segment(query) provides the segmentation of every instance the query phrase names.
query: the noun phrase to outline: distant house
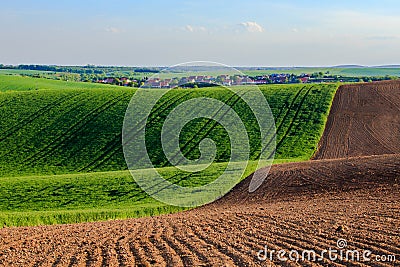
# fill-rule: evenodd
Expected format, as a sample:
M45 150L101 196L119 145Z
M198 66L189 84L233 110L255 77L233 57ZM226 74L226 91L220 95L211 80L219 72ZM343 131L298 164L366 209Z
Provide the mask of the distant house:
M170 83L165 80L162 81L161 80L159 84L160 88L169 88L170 87Z
M125 77L122 77L120 80L120 81L123 86L127 86L132 82L129 78Z
M188 81L188 83L192 83L196 82L197 76L192 76L188 77L187 83Z
M248 77L244 77L241 82L241 84L254 84L255 83L253 79L252 81L252 79Z
M109 77L107 78L106 78L102 80L101 79L101 83L108 84L112 84L116 81L115 78Z
M189 83L189 82L187 77L183 77L179 80L179 84L181 85Z
M309 77L303 77L298 79L303 83L308 83L309 79Z

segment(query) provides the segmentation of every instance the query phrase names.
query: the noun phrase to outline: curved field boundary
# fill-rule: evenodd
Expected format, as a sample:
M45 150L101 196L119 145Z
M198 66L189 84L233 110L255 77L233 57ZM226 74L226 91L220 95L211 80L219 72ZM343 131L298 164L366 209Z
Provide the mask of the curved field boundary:
M304 89L308 87L303 87L295 96L291 102L289 111L285 114L285 118L281 120L281 124L280 125L284 124L290 113L294 111L293 106L298 102L299 102L293 118L291 118L291 122L289 126L287 131L290 131L292 127L291 126L296 119L300 111L303 106L304 102L307 97L309 93L314 87L307 88L309 89L305 91L303 96L301 96ZM202 127L196 134L197 135L202 134L206 128L208 124L213 123L211 126L203 136L203 137L208 135L210 131L212 131L216 124L214 120L210 119ZM181 177L177 180L173 180L180 175L175 175L167 178L169 181L173 181L175 184L184 181L192 175L186 175ZM191 140L186 143L188 145L193 143L193 144L185 154L187 154L197 146L199 142L195 143ZM233 107L240 99L239 97L233 101L230 105ZM171 186L167 186L156 190L156 192L159 192L170 187ZM234 95L232 95L228 100L228 102L233 99ZM220 111L219 109L213 117L217 116ZM133 197L140 195L140 193L130 196ZM222 116L225 116L225 112Z
M362 251L368 249L372 251L371 259L377 255L399 255L400 251L397 245L400 241L396 222L400 220L397 203L400 196L400 191L393 186L400 181L399 155L380 156L346 159L323 160L272 166L269 178L255 194L248 194L248 180L244 181L227 196L212 204L186 212L176 214L138 219L67 225L45 226L18 228L5 228L0 230L0 240L8 240L0 243L0 263L7 266L20 261L26 266L58 265L65 266L73 265L94 266L133 266L137 265L178 266L204 265L213 266L260 266L271 265L282 266L282 262L275 257L261 262L257 257L257 252L267 246L269 250L301 251L312 249L319 255L325 250L336 247L337 240L343 238L347 240L349 249ZM326 257L316 261L306 259L297 263L303 266L351 266L357 263L353 261L341 260L334 261ZM358 266L394 266L389 262L372 262L363 262ZM335 230L341 225L347 229L343 232ZM286 261L287 266L297 266L295 262ZM320 188L326 188L328 193L321 193ZM5 237L12 237L12 241Z
M188 96L183 94L183 96L170 103L168 106L161 105L152 113L152 117L157 118L157 113L161 113L173 106L183 98ZM186 180L192 175L190 174L181 176L180 174L176 174L166 179L176 184ZM202 134L207 127L207 126L211 125L210 129L203 135L206 136L216 125L213 119L209 119L202 127L197 133L196 135ZM232 99L234 99L230 106L235 105L240 99L240 95L233 94L232 96L228 98L225 102L231 102ZM93 168L97 168L109 158L110 158L110 153L103 153L106 155L106 159L102 161L98 159L92 162L99 164ZM171 186L166 186L158 189L154 192L159 192L170 187ZM140 192L130 196L132 198L142 195ZM135 199L135 201L139 201L144 199L147 197L143 196L138 199ZM215 117L220 113L221 109L212 116ZM193 143L191 139L185 144L188 145ZM158 120L150 120L149 123L152 124ZM191 152L192 146L186 154ZM164 102L166 103L171 100L168 99ZM224 116L226 115L226 112L221 115ZM163 110L160 108L164 106ZM136 134L134 133L131 135L133 136ZM156 188L159 185L155 185ZM214 122L214 124L210 123ZM196 146L196 144L193 145Z
M400 81L392 81L390 82L379 82L364 84L343 85L338 90L335 96L325 129L313 159L326 159L373 155L392 154L399 153L400 149L400 115L399 111L400 93Z
M248 192L249 184L251 179L247 179L243 181L228 194L219 201L218 205L233 205L242 201L246 200L247 203L261 201L273 202L282 199L289 199L293 197L310 196L317 194L333 193L343 191L354 191L360 189L371 189L393 185L400 182L400 154L390 155L371 156L336 159L314 160L298 163L290 163L272 166L267 178L258 190L253 195Z

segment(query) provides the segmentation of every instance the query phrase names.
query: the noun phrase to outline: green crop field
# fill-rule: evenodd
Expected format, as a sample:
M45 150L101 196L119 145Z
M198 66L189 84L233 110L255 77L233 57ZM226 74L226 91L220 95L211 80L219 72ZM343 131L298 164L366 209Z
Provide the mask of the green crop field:
M52 74L55 72L46 71L28 70L10 69L0 69L0 75L36 75L34 74L43 75Z
M156 202L141 190L126 169L121 142L121 131L126 108L136 89L80 83L73 83L21 77L0 75L0 226L65 223L145 216L176 211L183 209ZM217 174L223 171L229 158L230 145L225 136L225 130L211 119L198 119L185 128L180 137L182 153L189 159L199 158L198 143L205 138L212 138L216 144L217 151L214 163L202 172L188 174L170 166L161 148L159 132L167 115L177 106L187 100L203 96L221 100L232 108L244 122L250 141L250 160L256 160L260 151L259 129L250 110L240 97L226 89L213 87L202 89L178 89L169 91L154 107L146 125L146 143L153 166L158 167L164 178L182 186L207 184ZM276 122L276 140L277 148L275 158L277 162L307 160L311 157L322 134L332 100L337 88L337 84L322 85L277 85L259 86L269 103ZM250 167L245 175L255 170ZM140 172L146 178L146 169Z
M330 75L338 75L344 77L383 77L387 75L392 76L400 77L400 68L394 67L387 68L381 67L353 67L349 68L331 67L297 67L295 68L287 68L264 70L244 70L243 72L248 75L254 76L259 75L281 73L294 74L299 75L304 73L307 74L317 73L321 72L325 73L329 72Z
M3 75L0 71L0 92L9 91L19 91L36 90L40 90L71 89L92 89L99 88L103 89L110 88L110 89L121 88L116 86L92 83L74 82L70 81L68 82L64 81L41 78L37 78L25 77L17 75Z

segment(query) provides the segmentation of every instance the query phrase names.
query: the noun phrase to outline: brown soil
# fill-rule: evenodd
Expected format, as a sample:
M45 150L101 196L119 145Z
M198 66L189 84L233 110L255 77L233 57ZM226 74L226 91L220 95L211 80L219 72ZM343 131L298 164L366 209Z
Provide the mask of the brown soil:
M273 166L265 182L255 193L248 193L249 178L242 182L223 198L209 205L182 213L149 218L81 224L16 228L5 228L0 230L0 265L10 266L213 266L397 266L400 261L400 153L400 122L399 118L400 98L400 82L342 86L335 99L326 129L315 161L285 164ZM370 262L360 261L330 260L327 254L322 260L281 261L275 253L271 260L261 261L257 258L258 251L268 247L268 251L284 249L287 253L291 250L303 251L313 249L320 255L323 250L337 249L337 239L345 239L348 246L343 250L371 250ZM381 262L375 261L377 255L395 255L397 262Z
M339 88L335 96L324 134L319 146L319 150L314 157L316 159L327 159L374 155L391 154L400 153L400 81L392 81L375 83L347 85Z

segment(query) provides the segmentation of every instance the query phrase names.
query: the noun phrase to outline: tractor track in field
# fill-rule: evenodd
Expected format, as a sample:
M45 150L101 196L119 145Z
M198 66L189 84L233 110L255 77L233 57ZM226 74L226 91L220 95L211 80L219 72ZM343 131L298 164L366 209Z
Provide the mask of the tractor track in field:
M183 155L186 157L196 148L198 147L201 141L204 138L209 135L218 124L218 121L215 120L219 113L223 112L220 118L221 119L225 117L229 111L229 109L225 111L223 111L223 107L221 107L202 127L191 139L187 141L183 147L182 146L181 151L183 151ZM233 102L229 104L230 108L232 108L239 102L241 98L246 92L245 91L242 95L233 95L231 99L230 97L227 101L227 102L232 100L234 98ZM204 132L204 130L206 130L204 134L202 134L202 138L199 138L200 141L194 142L191 142L194 140L195 136L200 134ZM207 131L206 129L210 124L210 127ZM178 165L182 162L180 161L176 164ZM192 143L194 144L190 146L188 146ZM235 98L234 100L235 96L237 96L236 100Z
M284 118L285 117L282 118L283 111L288 107L287 103L285 103L284 106L279 109L279 113L276 116L274 120L274 124L269 127L266 131L268 133L272 131L274 132L274 133L266 145L262 148L261 147L261 152L254 158L260 158L260 157L267 147L269 147L275 138L276 138L278 130L275 125L279 119L279 125L281 125ZM265 140L269 137L266 134L265 139L262 140L261 144L263 144ZM299 91L303 89L302 87ZM285 114L284 116L287 114L285 112ZM296 97L297 93L295 96Z
M295 113L290 122L288 128L287 128L285 133L276 145L275 151L271 152L271 153L268 158L271 158L274 154L282 145L282 144L291 131L292 128L294 123L296 120L301 110L306 99L313 87L311 86L305 93L302 97L297 108ZM265 148L269 147L269 143ZM294 106L291 106L291 110L292 108ZM273 140L272 138L270 142Z
M95 169L103 165L107 160L111 158L122 149L122 133L120 133L111 141L104 147L100 150L105 150L102 154L89 164L80 169L79 168L79 172L86 171L90 170L91 166L95 166L91 169ZM176 99L172 101L168 105L167 103L173 98L171 97L166 100L161 104L151 113L152 117L157 117L156 114L161 114L180 101L184 98L190 96L191 93L187 94L184 94ZM143 127L126 137L128 138L127 142L131 141L134 136L145 128ZM150 120L146 125L152 124L157 120L153 118L153 120ZM143 119L139 124L145 123ZM163 105L166 104L166 106Z
M297 92L295 96L292 100L287 109L284 116L277 127L275 132L268 142L264 147L260 153L261 156L269 146L270 148L271 143L277 137L277 133L282 131L282 129L287 118L289 117L290 113L293 109L294 105L295 105L297 100L300 96L303 91L304 91L306 87L304 86ZM277 149L279 144L278 143L275 150ZM268 157L269 158L271 155Z
M40 117L44 114L49 111L53 108L61 104L61 103L69 101L74 98L79 96L82 93L76 93L69 97L63 98L46 105L35 112L28 117L24 119L23 119L13 126L2 132L0 135L1 136L0 141L1 142L8 138L17 132L28 124L33 122L35 120Z
M305 93L303 97L301 99L298 107L296 111L294 116L293 116L287 129L284 135L278 143L276 149L279 149L286 137L288 136L292 129L294 123L298 117L305 101L313 87L310 87Z
M92 110L84 116L74 124L61 136L60 136L46 146L47 149L44 148L37 153L34 157L31 157L29 163L33 164L32 163L55 153L55 151L64 145L70 140L77 136L78 136L79 132L86 127L88 122L94 121L97 118L102 115L104 111L117 104L124 99L124 95L120 95L109 100ZM48 149L52 146L52 150Z
M400 147L396 140L400 140L400 124L398 112L400 104L400 82L383 82L370 84L342 86L336 94L324 133L313 161L283 164L272 166L264 183L253 193L248 192L251 176L240 183L226 195L213 203L188 211L174 214L136 219L66 225L4 228L0 230L0 265L9 266L398 266L400 259L400 204ZM336 248L338 239L346 239L348 250L371 250L371 260L382 255L396 255L396 262L340 260L320 256L323 251ZM307 259L303 261L280 261L277 256L258 259L258 252L266 247L270 250L301 251L313 249L317 254L317 260ZM301 98L303 103L308 94ZM302 105L298 105L297 114Z
M117 135L106 147L105 145L106 150L97 158L94 161L83 168L79 169L79 172L83 171L98 168L102 166L111 158L121 150L118 149L122 148L122 135ZM165 103L171 102L165 106L160 104L152 113L152 118L157 118L157 113L161 114L165 111L169 109L184 98L190 96L190 94L185 94L175 100L170 102L171 98L165 100ZM145 128L143 127L132 133L126 138L129 139L125 142L129 142L133 136L134 136ZM159 119L150 119L146 125L146 127L155 123L159 121ZM231 100L235 95L233 95L227 100ZM93 168L89 167L94 166ZM185 146L189 143L189 141Z
M210 131L217 125L217 122L215 122L215 119L219 113L223 110L223 106L217 110L211 117L211 118L207 120L207 122L203 124L201 128L194 134L192 138L186 141L180 149L180 151L183 151L184 155L186 155L195 148L199 144L193 145L191 148L190 146L194 139L196 135L203 132L208 126L208 125L212 124L211 126L211 130L209 130L202 136L207 136ZM231 96L226 100L224 102L231 107L232 107L239 101L241 96L236 94L234 94ZM169 160L172 161L178 156L178 152ZM167 162L163 164L164 168L170 164ZM189 148L189 152L184 152L187 148L188 146ZM227 111L221 116L223 117L226 115ZM234 99L232 103L228 103L233 99ZM175 164L178 165L180 164Z
M34 154L24 159L27 163L28 164L30 164L35 161L34 159L41 156L39 155L42 153L43 153L49 148L53 146L53 148L57 146L58 145L54 146L55 142L56 143L61 139L66 137L66 133L70 132L72 128L76 127L76 126L79 122L75 123L69 128L69 129L64 132L58 137L54 139L50 142L44 147L40 149ZM79 109L79 108L84 106L85 104L80 103L77 101L72 105L68 105L69 110L66 112L69 112L75 109ZM89 101L94 98L92 97L85 100ZM50 129L52 125L50 125L45 129L49 128Z
M78 100L73 102L77 102L73 104L75 105L68 105L68 106L70 110L67 111L69 111L79 107L83 105L84 104L79 104ZM5 153L1 156L5 157L8 156L13 153L13 150L17 148L10 148L7 150L3 150ZM51 129L51 124L40 130L37 134L37 135L41 135L43 131L46 131L47 129ZM27 157L23 159L26 164L30 164L31 162L30 163L31 157L32 159L34 155L30 156L27 156ZM31 140L27 139L26 139L25 142L20 142L18 143L18 147L22 147L27 145L25 144ZM27 124L18 129L18 131L20 131L24 129L24 127L29 126L29 124ZM68 103L68 101L65 101L61 103ZM51 113L51 109L47 111ZM40 152L38 152L34 154L38 154ZM69 100L73 100L73 97L72 99Z

